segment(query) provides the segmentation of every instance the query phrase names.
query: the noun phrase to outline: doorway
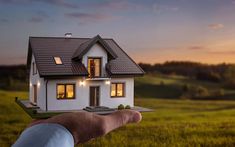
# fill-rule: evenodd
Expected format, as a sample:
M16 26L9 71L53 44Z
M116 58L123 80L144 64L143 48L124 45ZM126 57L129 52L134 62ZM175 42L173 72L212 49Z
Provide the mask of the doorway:
M90 106L99 106L99 102L100 92L100 87L98 86L91 86L90 89Z

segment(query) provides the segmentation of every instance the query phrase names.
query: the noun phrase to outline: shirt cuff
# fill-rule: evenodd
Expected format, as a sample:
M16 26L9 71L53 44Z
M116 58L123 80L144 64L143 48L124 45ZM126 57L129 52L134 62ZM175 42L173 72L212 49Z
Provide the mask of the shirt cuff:
M55 147L53 146L62 147L73 147L74 145L74 139L71 133L63 126L59 124L53 123L40 123L42 124L38 124L24 130L18 139L13 146L14 147L32 147L30 146L39 147Z

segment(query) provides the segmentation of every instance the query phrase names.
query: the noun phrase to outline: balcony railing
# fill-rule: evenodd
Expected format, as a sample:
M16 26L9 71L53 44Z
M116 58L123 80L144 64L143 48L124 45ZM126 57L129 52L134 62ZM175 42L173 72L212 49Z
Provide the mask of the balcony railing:
M88 80L106 80L110 78L108 74L107 73L105 68L102 68L100 76L91 75L91 73L88 77Z

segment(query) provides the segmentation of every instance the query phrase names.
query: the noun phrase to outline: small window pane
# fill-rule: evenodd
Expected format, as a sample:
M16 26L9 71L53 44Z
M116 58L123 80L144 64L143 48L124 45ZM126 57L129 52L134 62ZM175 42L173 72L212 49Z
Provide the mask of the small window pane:
M60 99L65 98L65 86L63 85L57 85L57 98Z
M60 57L54 57L55 63L58 64L62 64L62 61Z
M74 85L66 85L66 97L69 98L74 98Z
M95 76L98 76L96 77L100 76L100 59L96 59L94 60L95 66Z
M123 90L124 88L123 84L117 84L117 96L123 96L124 94Z
M116 96L116 84L112 84L111 87L111 95L112 97Z

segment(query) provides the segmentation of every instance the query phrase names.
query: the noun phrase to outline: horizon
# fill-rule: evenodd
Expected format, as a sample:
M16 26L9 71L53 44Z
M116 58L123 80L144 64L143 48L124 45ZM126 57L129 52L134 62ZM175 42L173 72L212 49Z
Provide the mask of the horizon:
M197 62L205 64L235 64L235 21L232 14L235 12L235 0L170 0L166 1L162 0L147 0L143 2L139 0L117 1L110 1L102 0L98 2L89 0L88 1L62 0L58 1L54 0L21 0L23 1L12 0L8 1L0 0L0 7L1 11L0 18L0 48L1 52L0 57L0 65L13 65L26 64L28 40L29 36L52 37L63 37L65 33L70 32L76 37L86 37L90 38L98 34L105 38L113 38L136 63L150 63L148 64L163 63L169 61L184 61Z

